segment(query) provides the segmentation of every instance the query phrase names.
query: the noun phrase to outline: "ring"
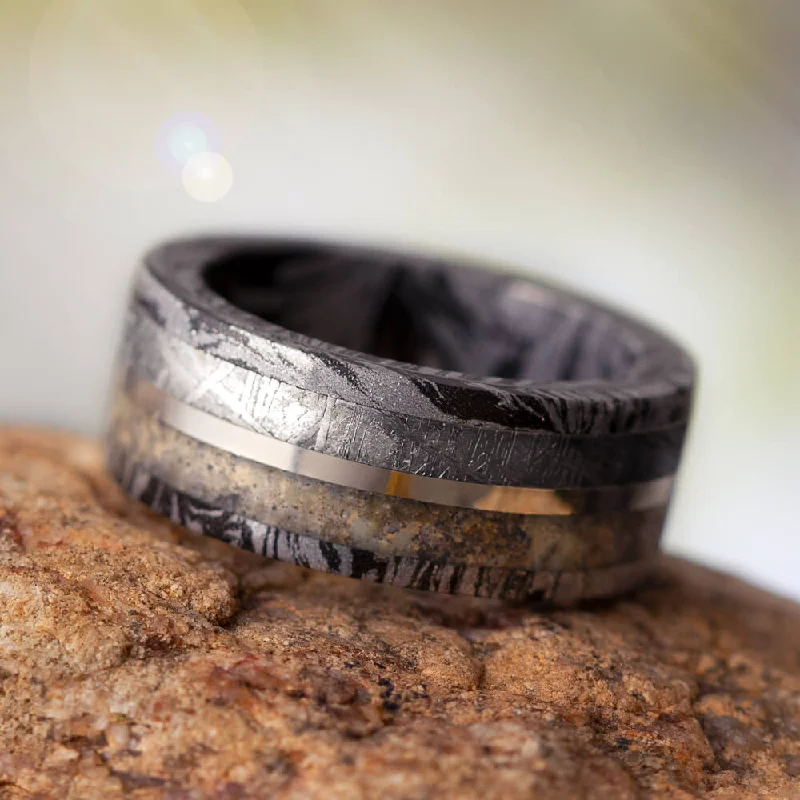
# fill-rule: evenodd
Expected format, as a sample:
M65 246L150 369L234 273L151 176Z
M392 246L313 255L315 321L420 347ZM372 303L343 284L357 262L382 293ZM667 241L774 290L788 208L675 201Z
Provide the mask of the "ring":
M695 375L692 358L670 339L621 313L560 289L474 262L329 242L221 237L170 242L147 254L139 268L127 315L107 447L108 470L127 493L180 525L263 555L318 570L417 589L565 605L626 592L646 580L658 558L659 542L688 425Z

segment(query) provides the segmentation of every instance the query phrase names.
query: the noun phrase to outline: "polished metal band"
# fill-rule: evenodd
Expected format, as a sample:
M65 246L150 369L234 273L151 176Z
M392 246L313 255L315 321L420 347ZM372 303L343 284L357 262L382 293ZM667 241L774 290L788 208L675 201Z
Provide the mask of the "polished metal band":
M235 425L198 409L169 395L149 382L134 379L127 391L135 402L169 426L197 440L258 463L293 474L353 489L424 502L474 509L526 514L567 515L605 511L628 511L661 508L668 504L674 479L669 477L647 482L621 486L560 490L478 484L414 475L367 465L312 451Z
M108 443L110 470L129 493L180 524L246 548L313 568L417 588L509 598L565 602L620 593L644 579L654 562L688 418L694 370L685 354L668 340L619 314L549 287L416 256L308 242L210 239L170 244L148 255L138 278L120 358L120 381Z

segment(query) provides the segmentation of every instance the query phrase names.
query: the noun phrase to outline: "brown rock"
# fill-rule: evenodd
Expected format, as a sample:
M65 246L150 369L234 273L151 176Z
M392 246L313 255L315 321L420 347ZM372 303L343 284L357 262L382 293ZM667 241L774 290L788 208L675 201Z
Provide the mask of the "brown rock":
M542 613L490 603L405 592L321 575L266 561L177 529L125 500L100 470L96 445L62 435L8 430L0 433L0 797L5 798L516 798L800 798L800 608L687 562L666 561L660 584L620 602L587 609Z

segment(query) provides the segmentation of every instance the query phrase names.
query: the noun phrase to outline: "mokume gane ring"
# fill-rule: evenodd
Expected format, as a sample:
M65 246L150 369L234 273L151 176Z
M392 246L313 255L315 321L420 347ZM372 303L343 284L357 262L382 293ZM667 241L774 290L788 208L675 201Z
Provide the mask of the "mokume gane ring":
M286 239L208 238L167 243L146 256L135 284L120 359L120 378L107 445L110 472L128 493L183 526L266 556L333 573L419 589L562 604L619 594L643 582L653 566L686 432L695 378L691 357L664 336L615 311L550 286L442 258L340 244Z

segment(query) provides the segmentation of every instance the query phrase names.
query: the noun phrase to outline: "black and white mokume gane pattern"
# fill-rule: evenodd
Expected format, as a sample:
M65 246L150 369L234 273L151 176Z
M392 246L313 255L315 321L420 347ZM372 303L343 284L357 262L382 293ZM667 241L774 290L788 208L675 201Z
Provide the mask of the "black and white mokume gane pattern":
M372 551L321 540L312 536L291 532L255 521L219 507L199 501L147 472L135 463L126 463L125 454L112 452L109 459L110 466L128 494L175 523L194 531L258 554L319 571L406 588L519 602L530 602L568 606L583 600L608 598L634 589L644 581L654 566L653 558L615 564L590 570L538 571L450 563L444 558L434 560L408 556L382 556Z
M137 278L120 357L122 378L109 443L109 467L129 493L191 528L217 536L225 519L225 541L317 569L421 588L501 597L583 597L616 594L642 578L655 556L649 544L631 561L630 524L617 536L619 513L642 516L642 538L651 541L654 518L661 524L686 433L694 380L693 362L681 348L647 327L603 306L527 279L430 257L338 244L276 239L209 238L168 243L147 255ZM566 575L580 588L556 593L557 577ZM571 514L582 541L565 532L562 516ZM458 543L459 564L448 558L447 538ZM333 527L325 516L328 504L343 521ZM558 569L540 570L544 551ZM145 395L161 398L160 405L141 401ZM147 476L147 492L132 476Z

